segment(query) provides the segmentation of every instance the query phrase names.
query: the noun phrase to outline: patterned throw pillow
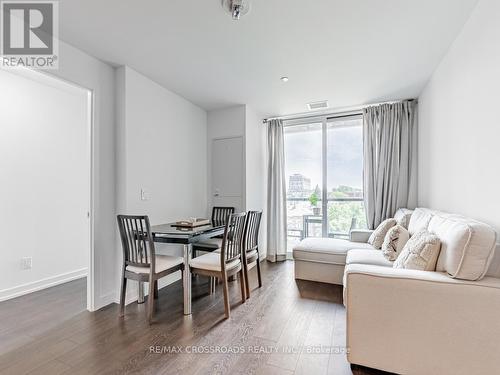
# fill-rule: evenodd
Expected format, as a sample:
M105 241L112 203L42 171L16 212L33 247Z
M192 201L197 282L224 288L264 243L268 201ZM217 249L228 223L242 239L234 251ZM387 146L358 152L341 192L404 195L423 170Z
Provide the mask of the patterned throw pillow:
M418 270L431 271L435 271L437 260L440 252L441 244L440 240L436 235L425 230L423 230L414 234L408 241L394 263L392 267L397 268Z
M393 226L395 227L390 228L385 237L385 239L382 245L382 250L384 257L390 261L395 261L409 239L409 233L404 227L400 225Z
M383 243L386 235L390 228L391 228L396 225L396 220L392 218L383 221L375 230L371 235L368 241L368 243L372 245L373 247L377 249L381 249Z

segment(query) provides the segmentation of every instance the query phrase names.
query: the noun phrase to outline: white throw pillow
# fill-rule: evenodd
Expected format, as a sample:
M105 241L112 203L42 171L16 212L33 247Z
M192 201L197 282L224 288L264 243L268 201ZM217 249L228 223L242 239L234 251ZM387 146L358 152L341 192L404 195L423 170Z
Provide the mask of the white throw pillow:
M383 243L386 235L389 230L390 229L396 225L396 220L392 218L383 221L375 230L371 235L369 238L368 243L372 245L373 247L377 249L381 249Z
M413 211L405 208L401 208L396 211L396 212L394 216L394 219L396 219L398 225L402 226L403 227L408 230L410 221Z
M396 268L430 271L435 271L436 267L436 263L439 255L441 244L440 240L436 235L425 230L423 230L414 234L408 241L392 266Z
M402 225L397 225L391 228L390 228L385 237L385 239L382 245L382 251L385 258L390 261L395 261L409 239L409 233Z

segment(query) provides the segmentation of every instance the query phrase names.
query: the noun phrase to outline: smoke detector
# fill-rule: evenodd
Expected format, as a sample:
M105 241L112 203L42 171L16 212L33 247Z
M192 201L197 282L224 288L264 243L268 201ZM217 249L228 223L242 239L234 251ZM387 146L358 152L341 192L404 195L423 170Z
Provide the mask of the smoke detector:
M249 12L250 8L250 4L248 0L222 0L222 7L232 16L233 20L239 20L241 16L245 15Z

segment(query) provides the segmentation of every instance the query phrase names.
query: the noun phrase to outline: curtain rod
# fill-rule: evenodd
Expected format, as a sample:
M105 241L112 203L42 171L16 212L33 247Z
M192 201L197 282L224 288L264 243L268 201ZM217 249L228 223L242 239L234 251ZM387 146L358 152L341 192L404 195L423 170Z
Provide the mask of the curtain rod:
M343 117L359 115L362 110L369 107L378 105L387 104L391 104L406 101L412 101L416 99L404 99L402 100L398 100L383 102L372 103L368 104L350 107L345 107L336 109L332 109L329 111L307 112L293 114L273 117L263 119L263 123L266 124L268 121L276 119L287 120L292 120L303 119L326 116L331 118L338 117Z

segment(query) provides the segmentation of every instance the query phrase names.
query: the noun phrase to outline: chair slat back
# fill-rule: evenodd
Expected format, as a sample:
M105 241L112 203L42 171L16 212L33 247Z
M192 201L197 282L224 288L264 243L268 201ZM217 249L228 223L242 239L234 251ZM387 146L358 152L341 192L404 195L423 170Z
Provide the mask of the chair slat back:
M153 238L151 232L149 220L148 216L117 215L117 219L123 250L125 264L140 267L149 267L154 268L155 251ZM151 270L154 274L154 269Z
M243 250L243 241L244 237L245 223L246 213L242 212L244 213L231 214L226 224L222 242L221 251L221 263L223 264L232 261L232 260L240 258Z
M234 213L235 209L234 207L213 207L212 212L212 216L211 221L213 226L221 226L226 225L226 223L230 215Z
M262 211L247 211L244 239L244 247L246 252L252 251L258 248L258 244L260 224L261 223Z

